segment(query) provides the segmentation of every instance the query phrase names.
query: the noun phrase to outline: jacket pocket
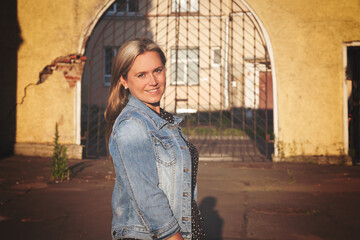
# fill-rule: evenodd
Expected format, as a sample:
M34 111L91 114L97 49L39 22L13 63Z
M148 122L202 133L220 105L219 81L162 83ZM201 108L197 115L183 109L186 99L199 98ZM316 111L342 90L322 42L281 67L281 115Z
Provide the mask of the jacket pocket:
M170 137L164 136L160 136L152 134L154 142L154 146L156 157L157 162L163 165L167 166L171 166L175 164L176 162L174 144Z

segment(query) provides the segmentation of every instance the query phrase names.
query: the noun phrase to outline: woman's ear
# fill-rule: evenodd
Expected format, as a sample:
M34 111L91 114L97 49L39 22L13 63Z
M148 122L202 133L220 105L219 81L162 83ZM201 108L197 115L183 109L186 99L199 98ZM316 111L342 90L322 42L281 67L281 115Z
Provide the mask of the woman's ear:
M120 81L122 85L123 85L126 90L128 87L127 81L122 77L124 76L120 76Z

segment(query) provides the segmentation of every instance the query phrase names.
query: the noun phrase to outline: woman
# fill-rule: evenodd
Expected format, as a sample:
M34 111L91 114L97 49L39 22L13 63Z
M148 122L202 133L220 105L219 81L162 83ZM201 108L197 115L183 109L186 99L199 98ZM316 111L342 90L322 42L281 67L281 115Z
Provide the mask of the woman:
M107 136L110 153L112 157L116 173L116 178L112 201L113 216L112 225L112 239L201 239L203 235L201 224L201 218L196 203L196 177L198 158L197 150L186 139L178 125L181 120L160 108L160 99L164 93L166 84L165 69L166 58L161 49L152 41L148 39L135 39L122 44L114 60L112 77L108 102L105 112L105 117L107 124Z

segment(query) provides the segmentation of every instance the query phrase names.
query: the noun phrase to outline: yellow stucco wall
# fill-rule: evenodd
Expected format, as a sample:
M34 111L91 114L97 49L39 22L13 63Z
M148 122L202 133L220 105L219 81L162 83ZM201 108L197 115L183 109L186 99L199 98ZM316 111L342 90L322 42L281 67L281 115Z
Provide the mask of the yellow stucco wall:
M276 70L278 107L278 122L279 130L278 139L286 155L319 155L323 154L338 155L344 147L344 111L343 88L344 80L343 57L343 48L345 42L360 40L360 2L356 0L335 0L325 1L304 0L300 1L286 0L263 1L259 0L247 0L249 4L261 20L269 35L273 50Z
M23 41L18 51L18 72L17 95L17 110L16 143L20 145L26 143L48 144L53 142L55 130L55 122L59 123L60 142L64 144L77 144L81 143L76 138L76 131L80 131L77 122L77 91L79 86L70 86L62 72L54 71L42 84L36 84L39 80L39 74L45 66L49 65L58 57L73 54L80 54L84 41L85 33L96 16L109 0L78 0L68 1L38 0L34 1L18 0L18 20ZM15 153L20 153L15 146Z
M344 82L343 53L344 42L360 41L360 4L358 0L330 0L325 2L318 0L274 0L270 1L256 0L248 0L247 2L257 15L265 27L270 39L273 52L277 88L275 93L277 97L278 123L279 131L276 139L283 145L282 151L287 155L319 155L323 154L338 155L344 147L344 113L343 86ZM38 83L40 71L58 57L70 54L79 54L84 40L85 34L98 14L104 6L109 4L110 0L70 0L66 1L42 0L18 0L18 18L23 41L18 52L18 78L17 97L18 103L22 102L25 86ZM44 83L28 87L23 103L17 106L17 122L16 143L49 143L53 141L55 122L59 122L60 139L63 143L76 144L75 132L80 130L76 126L76 87L71 88L62 75L54 72Z

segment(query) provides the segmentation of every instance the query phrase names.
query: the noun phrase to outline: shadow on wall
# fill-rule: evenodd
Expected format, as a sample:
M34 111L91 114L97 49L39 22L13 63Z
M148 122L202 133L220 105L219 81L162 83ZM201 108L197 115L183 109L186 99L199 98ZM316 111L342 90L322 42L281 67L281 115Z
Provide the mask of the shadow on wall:
M16 98L17 76L17 52L22 40L20 34L20 29L17 17L17 1L2 1L0 4L0 33L1 31L0 40L0 64L1 68L0 75L1 84L0 91L0 99L1 103L0 114L0 159L4 157L12 155L14 152L15 137L16 129Z
M206 234L205 239L222 240L223 220L220 216L217 210L215 209L217 200L213 197L207 197L203 199L199 205L200 210L204 220L203 225L205 233Z

